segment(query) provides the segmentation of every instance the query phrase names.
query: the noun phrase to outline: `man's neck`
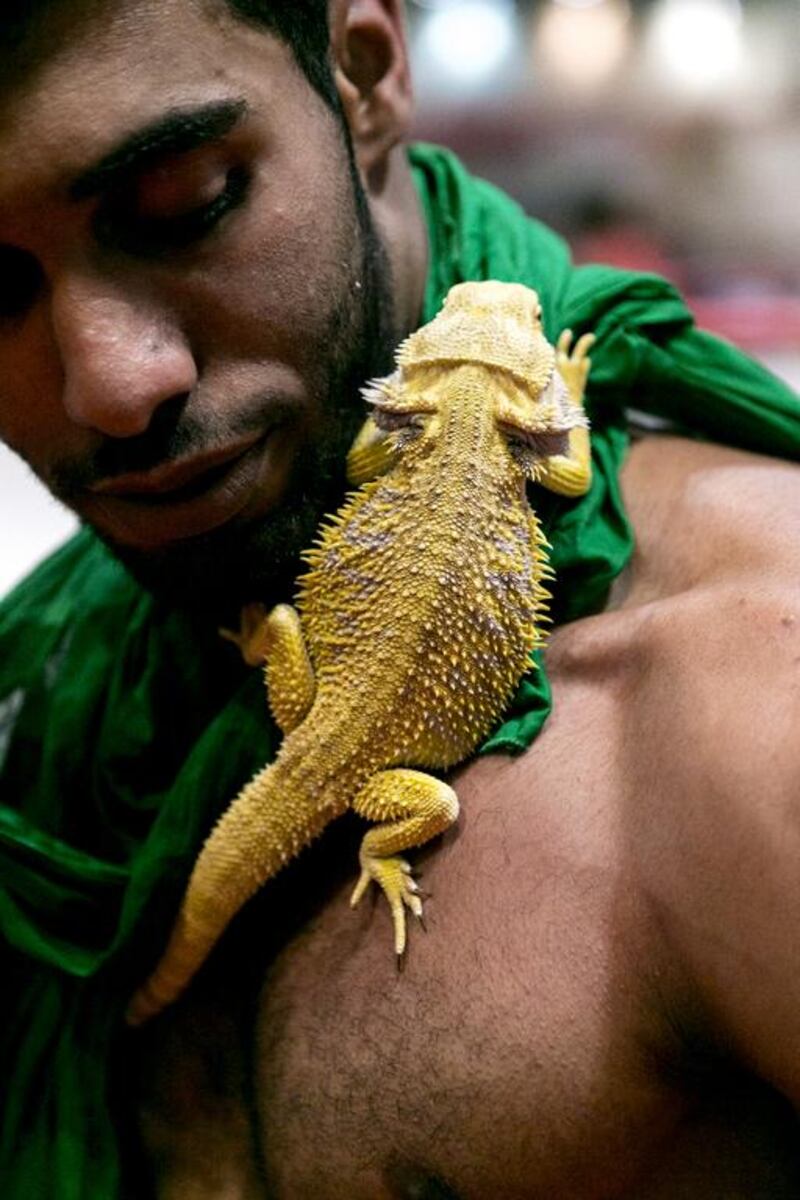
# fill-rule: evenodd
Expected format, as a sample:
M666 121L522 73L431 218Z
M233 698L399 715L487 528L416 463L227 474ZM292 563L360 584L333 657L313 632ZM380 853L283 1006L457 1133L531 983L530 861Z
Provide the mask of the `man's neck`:
M392 152L379 181L372 178L367 181L367 191L373 216L389 256L392 269L397 327L403 335L419 327L422 316L429 261L428 235L420 202L412 177L405 146L399 144Z

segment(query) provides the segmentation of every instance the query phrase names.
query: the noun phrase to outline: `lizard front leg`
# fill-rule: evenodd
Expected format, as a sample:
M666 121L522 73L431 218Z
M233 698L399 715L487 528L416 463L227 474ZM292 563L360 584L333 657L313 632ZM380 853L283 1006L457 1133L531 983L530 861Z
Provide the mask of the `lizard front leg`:
M288 604L279 604L268 613L263 603L251 603L243 607L239 632L220 629L221 635L239 646L243 657L250 666L264 663L264 675L270 710L281 731L286 735L299 725L311 709L316 693L316 682L297 611Z
M381 772L373 776L352 802L354 810L366 819L383 822L364 836L360 851L361 875L352 895L351 906L357 905L372 880L379 884L389 902L393 918L395 950L398 956L403 954L406 942L406 907L420 919L422 915L422 903L408 863L397 854L401 851L425 843L455 822L459 809L457 797L453 789L441 781L420 771L400 768Z
M557 494L573 497L585 494L591 485L591 450L589 430L578 425L569 432L569 451L567 455L552 456L541 465L537 474L537 482ZM572 331L568 329L563 331L558 340L556 356L556 366L575 404L582 408L586 384L591 364L588 352L595 340L594 334L584 334L572 349Z

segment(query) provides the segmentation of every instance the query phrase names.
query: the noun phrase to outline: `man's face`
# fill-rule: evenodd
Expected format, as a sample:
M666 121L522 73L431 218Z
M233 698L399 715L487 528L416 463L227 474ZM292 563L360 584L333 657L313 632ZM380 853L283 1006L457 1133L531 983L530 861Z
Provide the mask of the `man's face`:
M388 264L372 228L341 125L299 71L287 46L231 16L222 0L129 0L107 4L56 6L58 26L42 27L30 44L49 47L42 58L20 58L20 72L0 92L0 434L50 488L100 534L145 583L210 607L284 594L299 550L310 541L321 513L341 493L343 453L363 414L357 385L387 369L394 341Z

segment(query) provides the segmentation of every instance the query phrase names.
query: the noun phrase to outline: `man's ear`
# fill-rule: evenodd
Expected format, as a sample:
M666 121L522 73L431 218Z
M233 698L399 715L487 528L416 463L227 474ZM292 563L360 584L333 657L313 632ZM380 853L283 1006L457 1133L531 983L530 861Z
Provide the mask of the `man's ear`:
M412 95L403 16L403 0L333 0L331 35L337 86L351 133L360 171L366 180L381 178L389 151L407 134L412 114Z

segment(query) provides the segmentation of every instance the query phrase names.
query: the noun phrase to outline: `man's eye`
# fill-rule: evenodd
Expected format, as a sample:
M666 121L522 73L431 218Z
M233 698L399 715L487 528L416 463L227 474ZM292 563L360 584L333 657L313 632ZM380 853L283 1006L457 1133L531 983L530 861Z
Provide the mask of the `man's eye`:
M31 254L13 247L0 247L0 320L8 320L23 316L33 302L42 284L44 278L40 265Z
M109 199L97 213L94 223L96 236L103 242L110 243L126 252L141 255L157 254L190 246L201 239L228 213L244 201L250 180L249 172L243 167L234 167L206 177L202 182L180 174L173 180L168 177L146 180L133 189L133 195ZM211 198L192 205L192 200L209 194Z

